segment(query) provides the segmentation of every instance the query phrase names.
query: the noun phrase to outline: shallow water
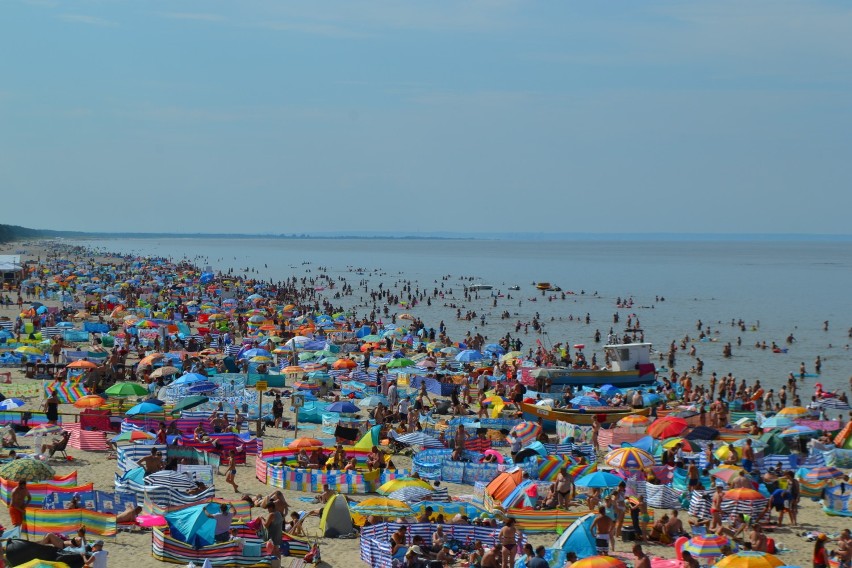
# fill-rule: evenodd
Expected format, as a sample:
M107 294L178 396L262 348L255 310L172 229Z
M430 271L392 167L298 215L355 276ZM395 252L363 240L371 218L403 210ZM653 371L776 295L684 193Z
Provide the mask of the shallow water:
M527 350L539 338L547 347L556 342L583 343L591 348L596 328L605 336L610 327L622 332L629 313L639 316L646 339L662 350L685 335L696 336L696 320L712 325L716 342L697 343L698 356L705 361L705 378L713 371L761 381L778 389L803 360L811 373L816 355L823 358L823 373L819 379L805 379L804 399L807 403L814 382L821 381L826 389L847 388L852 369L852 339L848 335L852 322L847 295L852 276L852 242L694 242L418 240L328 239L132 239L87 241L81 243L117 252L190 259L218 270L254 268L253 276L276 280L291 276L315 276L322 265L332 278L343 276L353 285L366 278L370 287L407 280L428 290L441 286L441 275L450 275L443 290L453 289L456 300L445 300L486 315L486 323L455 320L455 309L436 304L407 309L435 327L443 319L453 338L460 339L466 331L480 332L494 340L512 329L516 319L526 323L537 311L545 325L546 334L521 336ZM495 309L488 291L468 303L462 299L460 276L474 277L469 283L493 284L495 293L511 294L513 299L499 298ZM576 293L551 302L531 285L533 281L545 281ZM756 341L782 344L790 332L797 338L786 355L753 348ZM688 370L695 361L681 352L676 363L677 370ZM615 298L633 297L633 309L616 309ZM729 340L734 346L734 357L722 358L722 345ZM731 319L743 319L748 325L745 334L731 324ZM513 314L511 320L499 320L504 309ZM620 324L613 326L613 313L621 315ZM590 313L591 325L577 320ZM357 294L339 302L359 302ZM510 285L520 285L521 291L507 292ZM355 274L353 268L367 269L367 274ZM830 322L828 332L821 329L825 320ZM742 347L736 348L737 336L742 338ZM759 322L757 332L750 329Z

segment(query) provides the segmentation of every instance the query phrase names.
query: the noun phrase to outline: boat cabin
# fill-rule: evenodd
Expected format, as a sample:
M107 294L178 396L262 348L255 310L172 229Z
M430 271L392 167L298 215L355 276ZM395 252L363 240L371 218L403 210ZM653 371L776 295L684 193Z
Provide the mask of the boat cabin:
M643 366L652 365L650 358L652 343L632 343L627 344L606 345L604 349L610 363L612 371L630 371L642 369Z
M474 284L467 287L467 290L472 292L481 291L485 291L492 290L493 286L488 284Z

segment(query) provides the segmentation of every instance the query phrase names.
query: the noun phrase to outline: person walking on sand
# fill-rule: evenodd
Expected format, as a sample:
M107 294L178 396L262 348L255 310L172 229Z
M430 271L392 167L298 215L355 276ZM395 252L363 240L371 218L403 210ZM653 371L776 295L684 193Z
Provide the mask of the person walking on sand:
M28 490L26 481L20 481L16 487L12 490L8 506L10 518L13 526L21 526L24 520L26 507L29 505L32 499L30 492Z
M237 472L236 467L236 452L232 449L229 453L228 465L227 466L226 482L232 485L235 491L239 493L239 488L235 481L235 477Z

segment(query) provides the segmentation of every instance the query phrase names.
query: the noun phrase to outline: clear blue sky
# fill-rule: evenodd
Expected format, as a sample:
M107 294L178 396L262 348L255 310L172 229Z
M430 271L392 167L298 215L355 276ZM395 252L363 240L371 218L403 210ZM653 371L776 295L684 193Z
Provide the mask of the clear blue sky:
M386 231L687 232L849 233L852 187L852 3L774 0L529 2L344 0L323 2L219 1L3 0L0 10L0 222L66 230L258 232Z

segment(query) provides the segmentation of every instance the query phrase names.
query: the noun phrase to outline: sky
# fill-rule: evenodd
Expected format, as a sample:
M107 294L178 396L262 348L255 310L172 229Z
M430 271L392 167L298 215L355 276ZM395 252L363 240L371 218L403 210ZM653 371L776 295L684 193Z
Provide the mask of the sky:
M253 233L389 232L792 233L849 234L852 181L852 5L844 1L752 0L601 2L334 0L312 2L187 0L3 0L0 15L0 222L42 229L102 231Z

